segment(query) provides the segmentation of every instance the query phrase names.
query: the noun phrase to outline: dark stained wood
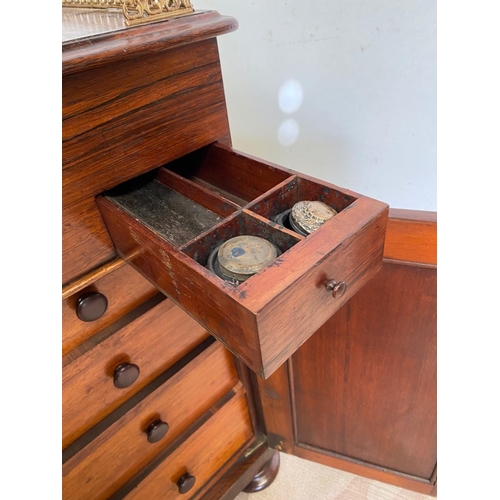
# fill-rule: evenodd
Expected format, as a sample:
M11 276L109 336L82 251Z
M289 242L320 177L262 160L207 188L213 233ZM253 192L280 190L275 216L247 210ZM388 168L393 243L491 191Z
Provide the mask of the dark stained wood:
M294 435L292 409L292 403L290 397L290 382L287 362L281 366L266 380L258 378L259 400L261 401L267 438L269 446L277 450L289 453L293 453L294 439Z
M163 168L158 170L157 180L174 189L187 197L218 214L224 217L228 216L235 212L239 207L234 203L219 196L214 195L214 193L200 185L182 177L167 169Z
M437 217L435 212L414 211L395 209L391 209L384 251L384 258L402 261L409 261L417 263L435 265L437 264Z
M172 19L164 22L129 28L124 27L123 31L100 34L96 36L82 38L78 30L78 26L72 26L73 34L72 39L65 42L62 47L62 65L63 75L69 74L105 65L110 67L117 62L127 58L140 57L149 54L170 49L217 36L236 30L238 26L236 19L228 16L222 16L214 10L176 19ZM81 31L86 33L89 28L83 24Z
M67 366L63 370L63 448L68 445L160 374L185 355L208 336L207 332L183 311L170 301L166 300L119 331ZM116 388L114 384L114 375L116 368L125 362L136 364L140 369L139 378L127 388Z
M166 299L166 298L162 293L158 292L156 295L120 318L105 329L94 335L62 357L62 366L63 368L71 363L120 330L124 328L135 320Z
M254 493L263 490L272 484L276 477L278 473L280 464L280 457L279 452L275 452L271 458L266 462L262 468L252 479L246 486L243 491L247 493Z
M220 145L201 149L170 164L167 168L193 181L207 187L210 191L214 192L243 206L255 199L259 196L273 188L291 175L291 171L277 167L261 160L259 161L225 146Z
M301 238L247 209L235 212L214 228L201 234L179 249L105 197L99 197L97 201L104 219L119 254L167 295L192 315L253 370L265 378L278 368L303 342L367 282L378 270L381 264L388 205L347 191L344 198L350 203L340 213L306 238ZM238 234L251 234L269 239L284 253L263 270L235 288L204 268L210 251L219 243ZM236 176L250 165L256 174L259 162L225 146L215 144L198 153L204 158L212 155L230 165ZM296 173L260 162L262 172L267 172L273 182L261 180L253 192L258 196L266 189ZM347 290L343 297L335 299L327 289L328 282L333 279L346 282ZM316 181L323 186L325 196L332 191L343 193L342 188ZM175 169L182 173L181 165L185 165L184 160L176 163ZM311 178L304 177L308 186L312 185ZM231 189L240 196L244 194Z
M130 59L117 60L115 64L73 74L63 78L63 175L63 283L67 283L113 258L116 254L95 204L94 196L127 180L164 164L218 139L228 140L229 130L216 39L210 39L163 52L152 52Z
M430 480L436 460L436 270L402 265L384 264L382 271L353 298L343 311L327 322L293 358L298 443L330 450L335 453L399 472ZM310 363L318 353L329 353L328 363ZM312 419L310 408L316 408Z
M118 63L111 71L106 67L70 76L63 80L63 206L95 194L170 161L227 134L228 124L216 40L208 40L191 46ZM97 84L100 92L94 92Z
M191 494L195 495L200 488L219 470L236 455L239 451L253 436L250 420L248 413L244 392L241 392L227 403L182 445L180 446L125 497L128 500L149 498L153 499L170 498L177 498L178 492L177 480L187 473L196 477L196 482Z
M389 220L386 238L400 241L405 248L405 262L386 259L380 273L316 332L288 361L267 380L259 380L259 390L270 446L301 457L422 493L435 495L436 431L436 265L420 263L422 254L420 246L432 245L435 237L435 214L406 211L391 211L391 215L414 224L415 231L419 234L419 224L434 224L434 230L421 234L420 244L405 245L405 235L398 232L400 227Z
M158 293L157 289L138 273L128 265L114 266L113 271L104 275L96 280L84 279L83 288L75 287L75 292L64 300L62 304L62 338L63 356L94 335L108 326ZM98 292L107 297L108 305L105 314L93 322L83 322L77 317L76 308L79 297L87 292Z
M386 260L380 273L330 319L294 354L286 367L282 367L268 379L258 381L270 446L301 457L426 494L434 494L436 453L436 266L418 263L422 254L417 246L406 254L407 262ZM398 225L388 225L388 238L398 229ZM411 224L411 214L407 212L403 215ZM416 221L420 220L422 214L416 213ZM432 223L428 213L426 222ZM431 242L433 237L430 231L428 237Z
M220 478L205 492L201 493L200 499L205 500L233 500L262 468L274 454L274 450L268 448L264 445L262 445L249 455L246 449L231 465L221 478ZM254 447L251 444L250 448Z
M137 405L63 465L63 497L74 499L106 499L151 460L161 449L165 447L189 425L194 422L218 400L239 382L228 351L215 342L192 362L144 400ZM239 422L235 421L235 414L231 411L231 424L223 427L227 435L231 436L233 427L241 431L242 425L245 430L245 440L253 434L248 419L244 394L239 399L241 408L236 415L242 417ZM151 422L155 417L169 423L169 429L165 436L156 443L148 442L146 431ZM227 452L224 445L218 451ZM213 442L214 449L219 446L218 442Z
M108 306L108 301L105 295L98 292L91 291L80 295L79 296L76 303L76 316L82 321L91 322L101 318L106 311Z
M172 244L177 247L184 244L222 222L222 217L175 190L154 179L137 188L121 189L116 193L114 189L106 195L115 203Z
M121 363L114 369L113 374L113 380L115 387L120 388L126 388L131 386L137 379L140 373L140 368L136 365L132 363Z
M62 209L62 283L67 284L94 268L107 262L116 257L116 253L108 233L93 198L86 198Z

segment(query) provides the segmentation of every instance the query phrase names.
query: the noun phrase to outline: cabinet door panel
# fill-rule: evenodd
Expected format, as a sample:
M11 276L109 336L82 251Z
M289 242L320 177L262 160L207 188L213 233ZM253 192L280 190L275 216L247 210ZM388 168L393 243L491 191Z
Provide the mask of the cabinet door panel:
M384 264L382 271L335 316L314 335L293 358L293 377L298 443L329 450L334 453L410 475L426 479L431 477L436 461L436 270L406 265ZM318 353L327 353L328 363L311 363Z

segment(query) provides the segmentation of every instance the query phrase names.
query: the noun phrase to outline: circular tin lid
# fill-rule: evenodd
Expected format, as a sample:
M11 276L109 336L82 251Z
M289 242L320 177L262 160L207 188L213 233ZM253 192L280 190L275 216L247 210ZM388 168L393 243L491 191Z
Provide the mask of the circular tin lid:
M279 253L279 249L272 243L262 238L248 235L242 235L230 239L221 245L218 251L218 262L222 273L232 278L240 280L244 280L255 274L275 259Z
M290 214L291 222L308 234L313 232L326 222L337 214L335 210L329 206L319 201L300 201L293 206Z

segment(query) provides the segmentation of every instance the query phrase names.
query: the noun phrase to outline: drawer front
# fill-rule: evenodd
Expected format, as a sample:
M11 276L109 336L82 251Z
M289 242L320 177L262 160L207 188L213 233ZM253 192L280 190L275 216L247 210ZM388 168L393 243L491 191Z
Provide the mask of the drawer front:
M86 285L62 301L62 316L63 356L82 343L155 295L158 291L153 285L137 272L121 261L111 264L112 269L101 278L87 284L85 278L82 280ZM101 316L94 319L101 311L95 311L100 307L105 309ZM85 320L80 319L78 313L82 316ZM103 303L108 305L103 307Z
M213 405L239 383L233 360L229 352L217 343L214 343L190 363L122 417L63 465L63 497L73 500L106 499L142 468L157 454L207 411ZM169 425L166 434L155 442L149 442L147 433L154 421ZM157 430L162 427L157 425Z
M171 301L166 299L149 311L90 350L63 369L63 448L68 445L173 364L202 342L209 335L202 327ZM138 367L139 373L134 382Z
M109 261L115 257L116 253L103 222L93 197L88 197L62 209L62 285L69 283L85 273Z
M244 393L240 392L227 403L207 422L184 443L168 457L145 479L124 498L128 500L175 499L193 498L213 475L244 446L253 436L251 425ZM182 494L179 489L180 480L184 477L194 481L193 487Z
M215 144L157 170L154 177L139 179L97 198L103 217L119 255L186 310L254 371L264 378L268 377L350 297L381 268L388 206L381 202L290 170L281 168L237 152L224 145ZM240 235L256 236L277 246L278 256L262 269L245 281L235 284L225 281L208 268L213 254L221 243ZM339 212L311 234L302 235L274 221L274 217L305 200L322 202ZM169 217L157 217L166 205ZM202 220L200 228L193 224ZM193 203L195 208L184 208ZM331 281L333 290L327 290Z

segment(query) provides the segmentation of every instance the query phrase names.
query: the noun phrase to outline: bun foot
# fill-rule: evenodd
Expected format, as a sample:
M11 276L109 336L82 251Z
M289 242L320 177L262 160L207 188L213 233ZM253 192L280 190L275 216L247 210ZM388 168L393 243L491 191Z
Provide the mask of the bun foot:
M280 456L279 452L275 452L271 458L253 478L243 491L247 493L252 493L260 491L268 487L275 479L278 473L280 464Z

